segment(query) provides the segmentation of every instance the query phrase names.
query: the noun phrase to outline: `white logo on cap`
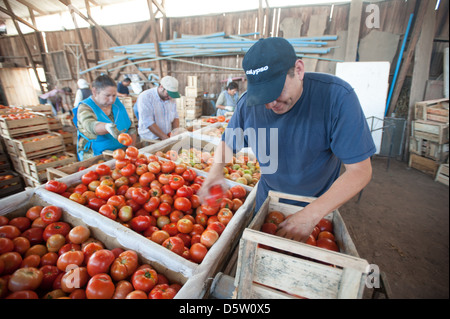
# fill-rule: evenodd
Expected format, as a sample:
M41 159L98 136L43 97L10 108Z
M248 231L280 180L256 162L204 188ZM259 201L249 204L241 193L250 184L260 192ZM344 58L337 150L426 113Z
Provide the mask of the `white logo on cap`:
M254 70L250 70L252 69L246 71L246 74L252 75L256 75L261 72L267 71L269 67L267 65L265 66Z

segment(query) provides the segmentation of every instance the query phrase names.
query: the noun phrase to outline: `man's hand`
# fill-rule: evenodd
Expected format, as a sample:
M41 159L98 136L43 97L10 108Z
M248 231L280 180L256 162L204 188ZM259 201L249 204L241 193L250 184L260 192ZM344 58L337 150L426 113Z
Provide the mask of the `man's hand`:
M306 242L313 230L317 223L314 218L313 219L309 213L306 207L303 210L299 211L292 215L284 221L279 225L279 229L275 235L302 242Z
M120 132L117 128L115 124L111 123L107 123L106 125L105 123L105 128L108 132L111 135L116 139L117 139Z

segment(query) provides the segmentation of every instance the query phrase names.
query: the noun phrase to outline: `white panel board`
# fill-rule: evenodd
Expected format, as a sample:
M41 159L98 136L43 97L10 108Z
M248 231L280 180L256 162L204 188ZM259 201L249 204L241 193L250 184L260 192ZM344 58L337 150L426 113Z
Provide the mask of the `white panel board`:
M379 62L349 62L337 63L336 68L336 75L349 83L355 90L360 102L365 115L368 120L369 127L371 128L373 137L377 150L376 154L379 154L381 148L382 134L382 129L386 103L389 84L389 79L390 63L385 61Z

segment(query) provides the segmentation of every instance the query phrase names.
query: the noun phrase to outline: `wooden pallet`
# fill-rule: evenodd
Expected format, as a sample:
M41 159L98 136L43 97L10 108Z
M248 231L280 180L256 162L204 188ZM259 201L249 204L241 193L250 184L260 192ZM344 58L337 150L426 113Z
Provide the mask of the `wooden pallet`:
M449 98L443 99L432 100L426 101L416 102L415 107L415 120L426 120L439 122L444 123L449 123Z
M278 199L283 198L307 202L311 202L315 198L296 196L274 192L270 192L268 197L249 226L244 232L240 242L237 269L235 280L236 291L234 296L238 299L259 298L263 299L272 298L362 298L369 264L366 260L359 258L355 247L349 235L341 216L337 210L327 216L333 223L335 236L341 251L335 252L265 233L259 231L269 211L277 210L289 215L301 210L301 207L280 203Z
M449 186L449 164L441 164L436 175L435 181L439 182L448 186Z
M409 147L410 152L416 154L420 156L429 158L439 162L445 162L449 155L449 144L440 144L423 139L411 136L410 141L410 149Z
M48 131L49 127L47 119L45 116L38 116L38 117L26 119L19 119L13 120L6 118L0 118L0 133L3 137L14 138L25 135L30 134L44 132Z

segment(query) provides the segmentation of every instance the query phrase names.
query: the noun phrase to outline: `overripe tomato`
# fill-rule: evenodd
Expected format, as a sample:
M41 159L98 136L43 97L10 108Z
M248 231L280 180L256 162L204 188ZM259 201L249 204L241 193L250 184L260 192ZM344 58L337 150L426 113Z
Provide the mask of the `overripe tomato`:
M111 173L111 169L108 165L104 164L101 164L96 167L96 173L101 176L108 175Z
M95 170L94 172L93 170L88 172L83 175L82 174L81 180L84 185L89 185L89 183L95 180L97 180L99 179L99 175Z
M59 257L56 264L59 270L65 272L67 268L67 266L72 265L82 266L84 259L84 253L81 251L68 251L59 256Z
M215 231L211 229L206 229L201 235L200 242L208 248L209 248L218 240L219 236L219 234Z
M111 278L108 274L104 273L99 273L92 277L89 281L86 288L86 295L87 299L110 299L113 297L115 288L114 284Z
M118 137L118 142L126 146L130 146L131 145L133 141L130 135L126 133L120 133Z
M157 272L154 269L150 268L144 268L135 271L132 276L132 284L135 290L141 290L147 293L149 293L153 287L157 284L158 278Z
M130 250L126 250L119 255L114 261L111 266L110 272L111 276L114 281L118 281L123 280L128 277L134 273L138 266L138 256L135 251Z
M109 269L115 258L114 254L109 250L107 249L100 249L102 250L95 251L90 257L87 263L87 269L89 276L93 276L100 273L108 273Z
M149 299L173 299L175 296L177 292L175 289L171 287L167 284L158 284L153 288L149 294Z
M191 260L197 263L201 263L203 260L208 250L206 246L200 243L195 243L191 245L190 252Z

